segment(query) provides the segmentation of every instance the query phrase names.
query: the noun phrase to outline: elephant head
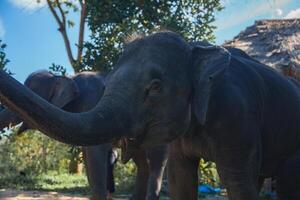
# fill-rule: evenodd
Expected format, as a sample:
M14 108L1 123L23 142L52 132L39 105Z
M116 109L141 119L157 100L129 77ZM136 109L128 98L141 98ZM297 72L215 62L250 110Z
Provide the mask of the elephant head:
M94 145L113 141L124 138L128 138L144 145L150 145L168 142L184 134L190 126L192 117L198 120L200 126L204 126L209 118L208 108L211 91L215 81L220 81L230 61L230 54L225 48L213 46L190 45L174 32L166 31L155 33L145 37L140 37L128 43L125 48L106 84L106 88L101 99L93 109L84 113L68 113L48 103L20 84L4 72L0 71L0 100L8 107L16 112L30 124L36 127L49 136L63 142L78 145Z
M47 71L37 71L28 76L28 77L25 81L24 85L26 86L38 95L49 102L61 108L63 107L72 101L77 97L79 93L78 88L75 82L70 78L61 76L57 76ZM16 114L8 109L4 108L0 111L0 130L10 125L15 125L21 123L22 121ZM24 122L20 128L19 127L18 133L21 133L29 128Z

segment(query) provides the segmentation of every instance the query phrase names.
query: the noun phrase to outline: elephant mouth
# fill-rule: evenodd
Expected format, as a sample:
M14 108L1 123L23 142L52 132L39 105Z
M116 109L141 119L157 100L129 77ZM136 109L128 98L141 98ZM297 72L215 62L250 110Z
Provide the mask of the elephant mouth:
M140 146L142 146L144 143L146 137L149 132L149 128L148 130L147 127L140 133L142 134L139 134L136 138L132 139L131 140L131 141Z
M133 149L139 149L147 147L147 136L151 134L151 129L147 124L143 129L143 130L137 132L141 133L139 134L134 138L126 138L121 140L123 140L123 144L125 144L125 148L129 149L133 147L135 148Z
M141 148L146 148L149 146L158 145L169 142L172 138L172 135L169 127L173 124L172 123L169 119L168 121L158 121L146 124L145 128L141 132L136 138L132 139L129 139Z

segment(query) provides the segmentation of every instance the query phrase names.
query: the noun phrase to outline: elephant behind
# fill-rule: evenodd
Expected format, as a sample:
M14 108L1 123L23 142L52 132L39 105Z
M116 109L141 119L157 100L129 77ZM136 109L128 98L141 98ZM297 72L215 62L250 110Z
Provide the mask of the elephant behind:
M77 113L87 111L93 108L100 99L105 88L105 80L106 76L99 73L91 72L83 72L71 77L57 76L45 71L38 71L31 74L26 80L24 84L41 97L56 106L70 112ZM142 200L146 198L150 200L158 199L160 190L163 173L166 164L167 156L167 147L164 145L149 150L137 149L129 153L131 155L127 159L132 158L137 166L137 173L135 189L133 193L132 199L137 200ZM83 155L87 171L87 175L92 194L92 199L97 200L101 200L106 198L106 190L113 192L114 190L113 166L107 162L112 162L108 152L111 152L111 144L105 144L96 146L82 147ZM9 125L15 125L23 121L17 115L7 109L3 108L0 112L0 130ZM29 128L24 121L18 131L20 133ZM132 144L127 147L131 149Z
M103 83L104 79L100 74L88 73L83 73L77 76L71 77L57 76L45 70L41 70L30 74L23 84L25 85L41 97L59 108L65 109L71 112L81 112L90 109L94 106L93 102L102 95L104 89L104 85ZM112 189L107 187L107 182L113 182L113 180L107 179L107 175L112 179L112 174L107 174L107 171L112 171L108 168L114 167L107 164L107 155L111 148L110 144L87 147L82 147L84 161L87 170L87 176L92 194L92 199L98 200L99 199L105 199L107 191ZM8 109L3 109L0 113L0 130L1 130L9 125L15 125L20 123L23 121L17 115ZM33 127L28 126L24 121L16 133L20 134L26 130ZM90 97L85 95L90 92L91 93ZM94 85L90 85L90 83L94 83Z

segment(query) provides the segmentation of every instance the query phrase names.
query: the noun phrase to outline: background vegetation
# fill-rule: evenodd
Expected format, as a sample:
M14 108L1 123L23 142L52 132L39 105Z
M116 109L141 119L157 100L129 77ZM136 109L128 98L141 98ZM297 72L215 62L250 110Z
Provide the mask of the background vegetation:
M109 0L100 1L96 0L89 0L87 6L87 22L91 33L90 40L84 43L85 51L83 56L81 70L91 70L104 71L112 68L124 46L124 39L133 33L143 34L147 35L154 30L167 29L175 31L183 35L188 40L206 40L212 42L215 38L213 34L214 27L211 23L215 20L214 13L223 9L219 0L181 0L177 1L171 0L167 1L163 0L152 0L148 1L132 0L127 1Z
M55 141L37 131L30 130L23 134L19 135L15 134L16 129L12 129L10 133L2 134L2 138L0 141L0 188L32 189L47 190L61 190L67 192L78 191L76 192L85 193L89 190L84 169L82 174L70 174L69 169L73 156L68 145ZM130 190L133 186L136 168L132 161L125 165L118 162L115 167L115 176L116 186L119 192L124 192Z
M3 42L0 38L0 69L2 69L6 71L6 65L9 61L6 57L5 51L6 45L7 44L3 43Z

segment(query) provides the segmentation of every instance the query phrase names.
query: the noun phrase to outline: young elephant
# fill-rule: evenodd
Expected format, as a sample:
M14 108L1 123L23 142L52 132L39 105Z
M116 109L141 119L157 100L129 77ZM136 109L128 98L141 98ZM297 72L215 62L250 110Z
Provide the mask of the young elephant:
M41 97L56 106L70 112L77 113L87 111L94 107L100 99L103 93L104 89L105 76L98 73L90 72L83 72L71 77L57 76L45 71L39 71L31 74L26 80L24 84ZM147 199L152 200L158 199L161 185L162 176L166 163L166 158L167 151L166 146L145 150L135 150L131 156L136 164L138 171L135 190L132 198L136 200L141 200L145 199L147 194ZM111 156L107 156L111 149L111 144L109 144L95 146L83 147L83 155L86 166L88 179L92 192L92 200L102 200L106 198L106 190L114 192L113 168L111 160ZM0 130L10 124L14 125L21 122L17 115L6 108L0 112ZM24 122L18 132L22 132L28 128Z

